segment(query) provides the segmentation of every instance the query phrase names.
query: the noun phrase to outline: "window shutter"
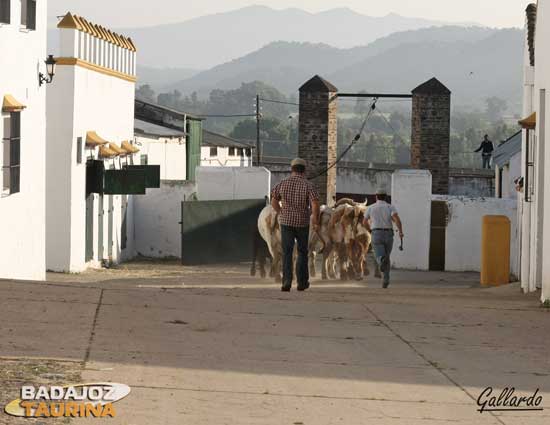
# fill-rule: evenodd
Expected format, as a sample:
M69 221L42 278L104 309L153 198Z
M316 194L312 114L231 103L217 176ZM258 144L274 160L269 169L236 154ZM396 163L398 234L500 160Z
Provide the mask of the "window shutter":
M4 23L9 24L11 21L11 0L0 0L0 23Z
M27 6L28 0L21 0L21 25L26 26L27 24Z
M34 30L36 30L36 0L27 0L27 24L26 22L27 29Z
M20 119L21 113L19 112L12 112L10 115L10 138L12 139L21 137L20 136Z

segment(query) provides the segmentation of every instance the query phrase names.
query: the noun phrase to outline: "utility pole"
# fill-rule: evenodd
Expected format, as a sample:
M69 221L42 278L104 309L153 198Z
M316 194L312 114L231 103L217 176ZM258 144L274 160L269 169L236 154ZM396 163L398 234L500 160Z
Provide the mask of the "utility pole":
M260 130L260 121L261 117L260 104L260 97L258 94L256 97L256 127L257 132L256 139L256 150L257 162L257 166L260 166L261 158L261 151Z

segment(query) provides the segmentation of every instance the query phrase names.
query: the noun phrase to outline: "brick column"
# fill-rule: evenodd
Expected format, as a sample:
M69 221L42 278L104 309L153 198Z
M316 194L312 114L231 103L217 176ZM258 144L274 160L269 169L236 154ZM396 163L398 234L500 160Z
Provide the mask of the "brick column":
M429 170L432 174L432 189L434 194L449 194L449 160L450 138L450 115L451 91L435 78L431 79L413 90L411 153L411 164L413 168Z
M299 133L298 156L306 160L308 165L307 172L308 177L314 177L323 172L337 160L337 87L317 75L302 86L299 90L300 94L299 109ZM321 176L317 177L313 181L320 194L322 203L332 205L336 195L336 185L337 167L335 166Z

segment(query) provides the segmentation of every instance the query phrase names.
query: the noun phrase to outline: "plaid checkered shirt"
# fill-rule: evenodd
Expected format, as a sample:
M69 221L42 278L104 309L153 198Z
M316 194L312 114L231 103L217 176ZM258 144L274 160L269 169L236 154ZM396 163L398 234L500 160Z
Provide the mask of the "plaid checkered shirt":
M282 202L282 208L280 216L280 224L292 227L305 227L309 226L311 213L310 204L313 200L319 200L319 195L313 184L304 177L299 175L294 175L279 183L272 191L271 198Z

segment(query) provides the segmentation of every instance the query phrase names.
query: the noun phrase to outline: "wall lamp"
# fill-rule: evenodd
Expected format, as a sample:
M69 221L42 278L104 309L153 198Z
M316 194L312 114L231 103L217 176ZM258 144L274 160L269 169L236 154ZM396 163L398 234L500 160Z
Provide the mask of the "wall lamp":
M45 83L50 84L53 80L53 78L55 74L55 71L56 61L53 55L48 55L48 57L45 62L46 65L47 75L42 74L44 73L39 72L39 86L41 86Z

